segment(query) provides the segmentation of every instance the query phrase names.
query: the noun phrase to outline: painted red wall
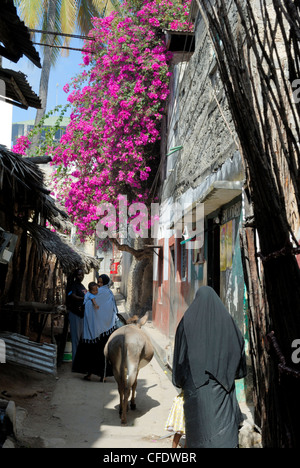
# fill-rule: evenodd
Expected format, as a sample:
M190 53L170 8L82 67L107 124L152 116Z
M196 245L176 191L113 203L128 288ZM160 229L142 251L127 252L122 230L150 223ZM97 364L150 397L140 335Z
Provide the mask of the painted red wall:
M168 248L169 248L168 279L163 279L163 254L164 242L162 239L159 243L162 247L160 250L160 258L158 262L158 280L153 282L153 304L152 308L153 314L153 322L155 327L161 331L164 335L169 336L170 332L170 295L172 296L174 312L176 315L176 327L187 308L187 304L185 299L188 295L190 289L190 285L187 280L181 282L181 250L180 241L173 237L169 239ZM171 277L171 267L170 263L172 246L176 251L177 264L175 264L174 273L175 278ZM171 323L174 329L175 323Z

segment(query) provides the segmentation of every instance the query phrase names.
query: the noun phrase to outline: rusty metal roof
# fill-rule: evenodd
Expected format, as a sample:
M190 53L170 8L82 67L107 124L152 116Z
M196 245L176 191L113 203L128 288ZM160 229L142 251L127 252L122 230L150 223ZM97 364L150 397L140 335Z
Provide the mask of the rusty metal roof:
M41 100L35 93L30 86L27 80L27 76L21 72L18 72L13 70L0 68L0 78L5 84L5 96L1 86L1 89L3 96L0 92L0 99L13 105L15 105L24 109L28 109L28 107L32 107L37 109L41 109Z
M16 333L8 332L0 332L0 338L4 341L5 345L4 347L6 356L6 362L11 362L43 373L56 375L57 371L57 347L55 344L43 343L38 343L30 341L28 337L20 335Z
M33 44L30 38L30 34L23 21L21 21L17 13L16 7L14 5L13 0L1 0L0 9L0 44L0 55L16 63L24 55L37 66L41 69L40 57Z

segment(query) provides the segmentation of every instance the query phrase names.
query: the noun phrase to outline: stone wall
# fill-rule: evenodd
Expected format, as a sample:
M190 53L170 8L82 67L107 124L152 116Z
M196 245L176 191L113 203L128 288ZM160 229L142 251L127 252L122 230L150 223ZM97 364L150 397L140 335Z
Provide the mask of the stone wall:
M186 63L185 53L181 53L183 62L176 61L173 67L173 74L169 107L170 109L168 123L168 150L182 144L182 150L168 157L166 166L165 181L163 195L163 199L171 197L178 198L189 188L198 186L208 175L218 170L227 159L232 157L238 148L234 131L234 126L219 75L212 42L203 19L199 13L196 22L196 49L190 60Z

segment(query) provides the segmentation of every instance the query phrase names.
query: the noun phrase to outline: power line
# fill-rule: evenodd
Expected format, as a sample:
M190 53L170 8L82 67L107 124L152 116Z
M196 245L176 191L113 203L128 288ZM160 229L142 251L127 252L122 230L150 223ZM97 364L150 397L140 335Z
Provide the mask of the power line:
M91 54L95 53L95 52L84 49L75 48L66 46L61 46L49 44L43 43L33 42L34 45L39 45L43 46L56 48L60 49L64 49L76 51L86 52Z
M96 38L83 35L79 35L69 34L61 32L47 31L43 30L31 29L27 29L31 32L39 33L44 34L48 34L56 36L61 36L88 40L95 41L95 39Z

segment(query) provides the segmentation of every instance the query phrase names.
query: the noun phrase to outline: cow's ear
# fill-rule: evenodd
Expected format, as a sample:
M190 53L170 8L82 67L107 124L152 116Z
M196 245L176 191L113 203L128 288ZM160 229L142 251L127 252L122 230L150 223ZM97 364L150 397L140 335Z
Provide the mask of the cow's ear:
M149 314L147 311L146 314L139 319L138 323L139 327L142 327L147 322L149 315Z

